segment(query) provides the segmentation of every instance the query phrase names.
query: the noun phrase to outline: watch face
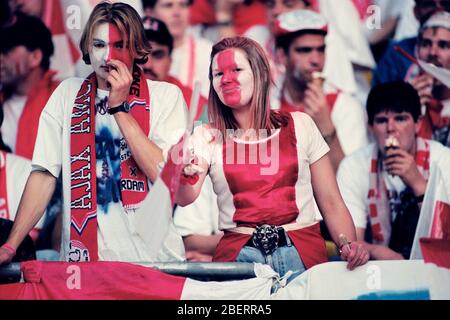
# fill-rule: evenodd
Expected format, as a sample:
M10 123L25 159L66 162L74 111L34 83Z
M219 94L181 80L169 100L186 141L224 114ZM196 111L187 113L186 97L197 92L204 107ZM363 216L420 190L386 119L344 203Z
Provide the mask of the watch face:
M131 109L131 107L127 101L126 100L123 104L123 107L126 112L129 112Z

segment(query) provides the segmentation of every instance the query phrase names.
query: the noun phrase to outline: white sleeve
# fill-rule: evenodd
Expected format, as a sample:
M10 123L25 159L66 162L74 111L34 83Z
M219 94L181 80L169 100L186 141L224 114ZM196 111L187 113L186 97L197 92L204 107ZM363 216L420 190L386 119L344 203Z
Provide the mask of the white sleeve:
M312 164L317 161L329 152L330 148L325 141L316 125L310 116L305 113L299 112L294 112L290 114L293 116L297 134L298 139L297 143L297 147L304 150L307 158L310 164Z
M47 102L47 103L40 116L38 131L32 160L32 171L42 171L47 170L56 178L60 175L62 160L62 146L64 118L64 109L67 103L73 104L74 101L69 102L70 97L67 93L69 86L70 78L69 80L63 81L55 90Z
M367 127L366 122L367 124L366 114L364 110L357 100L348 95L341 93L339 95L331 113L332 121L336 128L336 132L343 151L345 155L349 155L355 151L369 144Z
M187 122L187 107L181 92L179 88L174 85L164 82L148 81L150 93L150 110L151 114L150 119L150 132L149 136L150 140L163 150L164 155L169 150L172 145L176 144L185 131Z
M369 167L366 168L356 161L354 155L343 159L337 172L337 180L340 191L344 201L352 217L356 227L365 229L367 225L367 205L366 201L368 192Z

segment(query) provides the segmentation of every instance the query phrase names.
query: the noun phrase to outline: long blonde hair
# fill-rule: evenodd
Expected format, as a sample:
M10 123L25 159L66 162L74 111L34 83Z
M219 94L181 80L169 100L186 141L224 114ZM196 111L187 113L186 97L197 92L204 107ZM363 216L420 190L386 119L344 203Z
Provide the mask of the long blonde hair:
M208 115L211 126L217 129L225 135L227 129L239 129L231 109L222 102L213 87L213 83L212 65L214 57L219 53L230 48L236 48L244 51L250 64L254 79L254 87L252 97L250 104L251 116L252 121L251 126L255 129L265 129L269 130L286 125L287 119L283 116L276 112L271 111L270 104L270 87L273 82L270 69L270 65L264 51L258 43L246 37L235 37L231 38L226 38L215 44L212 49L210 61L209 74L210 85L208 107Z
M80 47L83 57L84 62L89 65L90 64L89 49L92 44L94 28L103 23L110 23L116 26L119 30L122 36L128 36L128 40L127 45L132 56L136 57L135 63L140 64L145 64L152 48L146 38L144 28L141 19L136 11L130 5L123 3L116 3L102 2L95 7L88 20L80 40Z

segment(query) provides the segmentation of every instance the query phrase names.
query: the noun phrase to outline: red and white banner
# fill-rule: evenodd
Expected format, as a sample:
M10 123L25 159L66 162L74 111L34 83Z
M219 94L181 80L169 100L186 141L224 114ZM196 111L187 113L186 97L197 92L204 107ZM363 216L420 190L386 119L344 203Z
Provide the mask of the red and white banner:
M333 262L317 265L305 272L275 294L271 296L272 299L295 300L301 299L310 300L431 300L450 299L450 269L440 268L433 264L425 263L421 261L400 260L398 261L372 261L352 271L347 270L345 262Z
M439 168L433 165L430 167L430 176L428 181L427 188L421 210L411 253L410 259L423 259L420 243L421 238L441 239L450 241L450 191L447 187L448 182L445 181Z
M346 262L333 262L316 265L271 295L271 288L276 279L275 273L267 266L255 264L255 278L244 280L215 282L211 281L199 281L183 277L169 275L147 267L121 262L92 262L76 263L31 261L22 263L21 268L26 282L0 285L0 300L26 299L33 300L42 299L90 300L94 299L111 300L119 299L188 300L312 300L336 299L341 300L425 300L450 299L450 269L440 268L434 264L417 261L373 261L352 271L346 269Z
M121 262L88 262L80 263L29 261L21 263L21 269L26 283L19 283L0 285L0 300L15 300L19 299L32 300L134 300L217 300L266 300L270 298L273 272L269 267L256 266L255 270L260 276L247 280L216 282L204 282L182 277L169 275L147 267Z

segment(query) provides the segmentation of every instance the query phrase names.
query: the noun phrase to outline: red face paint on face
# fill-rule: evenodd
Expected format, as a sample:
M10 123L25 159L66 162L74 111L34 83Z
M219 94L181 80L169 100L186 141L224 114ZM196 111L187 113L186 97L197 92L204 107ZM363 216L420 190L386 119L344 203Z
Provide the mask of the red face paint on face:
M212 84L215 91L222 102L229 107L234 109L249 106L253 96L254 84L254 75L250 63L246 54L242 49L236 48L231 48L218 53L213 60L213 79Z
M109 49L108 61L112 59L121 61L129 68L131 69L133 63L133 59L131 55L127 46L127 39L123 37L120 33L119 29L113 24L109 24L109 41L108 45Z
M220 88L222 92L225 104L231 106L239 104L241 100L241 96L240 83L238 79L239 74L238 71L238 66L235 60L235 49L229 49L219 53L217 57L217 61L218 71L222 73L222 76L220 82Z

